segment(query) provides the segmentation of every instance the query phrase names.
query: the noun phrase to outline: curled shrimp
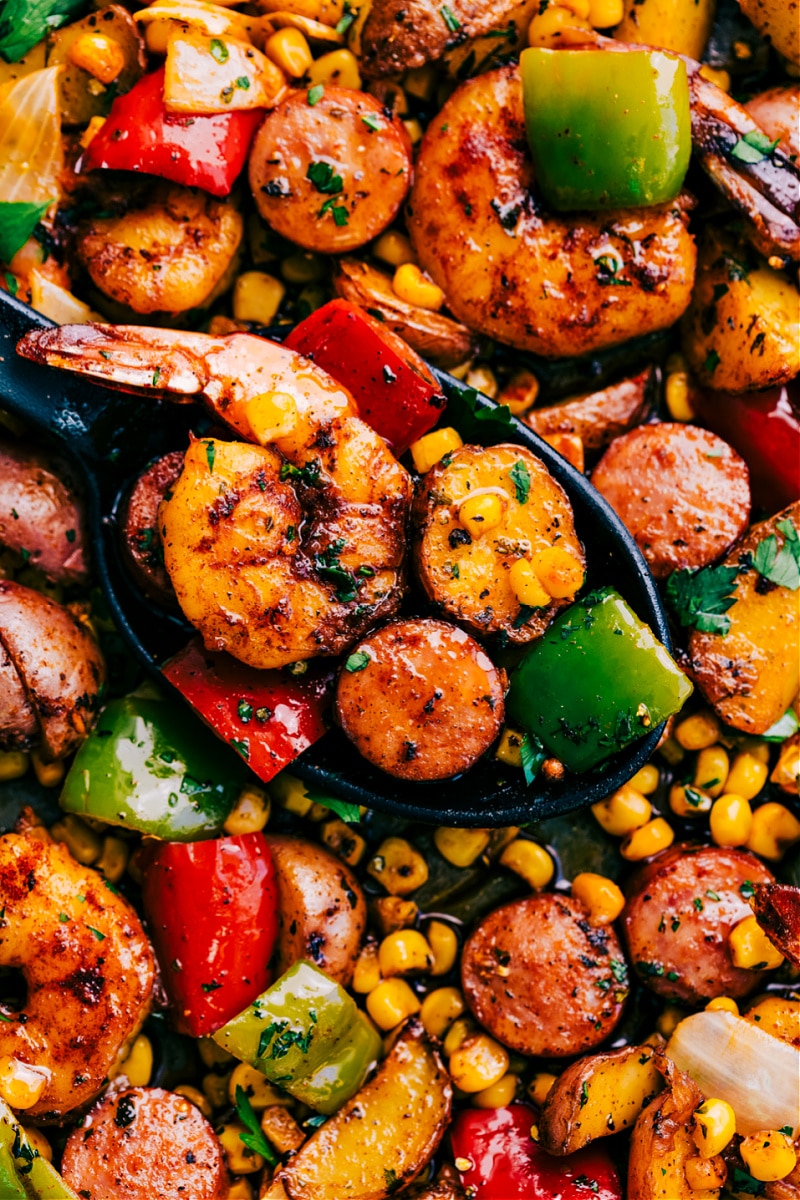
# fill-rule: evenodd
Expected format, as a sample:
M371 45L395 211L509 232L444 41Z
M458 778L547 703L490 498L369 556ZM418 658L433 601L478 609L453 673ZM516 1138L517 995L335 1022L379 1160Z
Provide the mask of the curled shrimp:
M405 531L412 492L410 478L379 435L358 417L353 398L320 369L297 353L255 335L235 334L222 338L195 333L120 326L64 326L26 335L19 352L36 361L76 371L133 391L155 391L202 399L244 441L195 440L187 450L183 471L162 508L160 520L165 564L184 615L202 632L208 650L224 650L251 666L271 669L317 656L340 654L377 619L392 615L399 606L404 584Z

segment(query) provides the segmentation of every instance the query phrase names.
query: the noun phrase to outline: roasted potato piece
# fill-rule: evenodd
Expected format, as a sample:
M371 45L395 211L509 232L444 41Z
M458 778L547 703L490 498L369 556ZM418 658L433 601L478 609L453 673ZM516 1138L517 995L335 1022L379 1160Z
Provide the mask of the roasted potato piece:
M769 520L753 526L745 539L725 561L724 566L739 569L734 605L728 611L730 630L725 636L694 631L689 642L690 667L693 678L721 719L735 728L753 734L763 733L784 714L797 693L800 681L798 593L786 587L771 584L751 566L742 565L765 539L775 535L779 549L784 544L784 535L777 526L788 519L800 530L800 505L799 501Z
M272 834L268 838L276 869L280 899L280 925L277 948L276 973L281 975L300 959L308 959L345 987L350 984L366 924L366 904L358 880L339 859L320 846L296 837Z
M752 905L759 924L773 943L795 966L800 967L800 888L789 885L774 883L756 885Z
M553 545L569 552L582 572L585 568L584 550L576 534L569 499L538 458L525 448L507 444L492 447L462 446L425 474L413 506L414 556L421 583L429 597L456 620L482 635L503 631L512 642L525 643L541 635L556 613L570 602L571 597L554 599L544 608L523 607L509 580L512 567L521 559L530 560ZM479 494L499 500L499 521L479 536L470 533L463 520L463 504Z
M333 284L336 294L374 313L379 313L387 327L395 333L427 360L443 368L453 367L472 357L477 351L478 339L467 327L441 313L420 308L400 299L393 290L390 278L377 268L356 259L344 258L338 260L333 277Z
M647 392L651 371L647 369L639 374L608 386L599 391L567 399L546 407L530 409L522 418L534 432L545 438L558 434L577 434L580 438L588 456L603 450L617 437L639 424L646 417L649 407Z
M688 1075L680 1071L663 1054L657 1053L656 1062L667 1083L666 1087L639 1116L632 1135L629 1159L627 1200L717 1200L719 1189L693 1190L685 1176L685 1162L698 1156L692 1133L694 1111L703 1102L704 1096Z
M800 292L786 273L775 270L754 252L717 231L706 231L699 244L697 274L691 302L681 323L683 348L692 370L704 386L736 393L763 389L790 381L800 372Z
M795 65L800 65L800 7L797 0L739 0L741 9L763 36L769 40L778 52Z
M654 1041L580 1059L565 1070L557 1079L547 1096L538 1121L540 1145L550 1154L569 1155L594 1140L626 1129L635 1123L642 1109L663 1087L663 1079L654 1060L655 1050L664 1043L656 1034Z
M93 117L107 115L115 96L129 91L143 74L146 67L144 42L130 13L122 5L112 4L50 34L47 56L47 66L64 65L59 81L62 122L66 125L84 125ZM110 84L104 85L90 73L71 61L70 52L77 40L87 34L99 34L115 43L122 52L124 63L119 73Z
M0 543L23 555L30 564L56 583L83 584L89 579L83 505L70 478L69 468L64 462L29 446L2 440L0 444Z
M373 1078L312 1136L278 1176L290 1200L383 1200L413 1181L430 1160L443 1137L451 1112L452 1086L440 1058L418 1021L412 1019L405 1027Z
M404 1193L406 1200L467 1200L467 1194L462 1187L455 1172L446 1164L441 1169L434 1181L417 1185Z

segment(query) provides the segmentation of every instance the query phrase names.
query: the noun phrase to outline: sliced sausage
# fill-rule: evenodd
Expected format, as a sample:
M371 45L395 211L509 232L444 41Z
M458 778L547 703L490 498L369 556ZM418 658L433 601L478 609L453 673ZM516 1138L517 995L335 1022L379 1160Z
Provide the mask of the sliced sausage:
M664 578L677 568L700 568L718 559L747 528L751 506L748 468L743 460L729 445L712 432L689 425L668 422L638 427L612 442L593 472L592 483L606 498L633 535L655 577Z
M482 920L465 945L462 960L462 987L469 1006L478 1021L505 1045L524 1055L564 1057L587 1052L604 1040L619 1022L627 992L625 959L616 934L610 927L596 928L589 924L588 911L579 901L562 894L547 893L521 899L504 906Z
M469 768L489 747L498 735L504 718L505 671L497 669L480 646L464 631L440 620L418 619L394 622L359 643L347 658L338 679L335 714L340 726L366 759L393 776L418 781L449 778Z
M56 583L83 584L89 579L83 505L71 480L67 464L30 447L4 440L0 442L0 543L24 557Z
M533 409L522 418L536 433L545 438L558 434L578 434L587 453L599 452L612 441L643 419L648 409L647 390L650 374L649 370L593 393L574 397L545 407Z
M173 588L163 563L163 554L157 517L159 506L171 486L178 478L183 468L184 451L173 451L150 464L134 485L124 501L120 515L120 530L125 561L134 579L145 594L164 606L173 606L177 604Z
M295 91L266 117L256 136L250 155L249 180L260 215L278 233L311 251L339 254L362 246L385 229L397 214L411 182L411 142L400 120L387 112L374 97L359 91L326 85L323 96L312 106L305 90Z
M60 1170L66 1182L85 1200L201 1200L221 1200L228 1195L228 1179L222 1150L212 1128L200 1111L185 1098L159 1088L131 1088L104 1097L87 1115L81 1126L73 1131L67 1141Z
M770 872L758 859L744 851L713 846L695 847L683 844L671 847L642 868L632 877L622 923L630 961L647 986L665 998L698 1006L717 996L744 997L764 980L761 972L735 968L729 947L729 935L734 926L752 913L747 898L755 885L774 881Z

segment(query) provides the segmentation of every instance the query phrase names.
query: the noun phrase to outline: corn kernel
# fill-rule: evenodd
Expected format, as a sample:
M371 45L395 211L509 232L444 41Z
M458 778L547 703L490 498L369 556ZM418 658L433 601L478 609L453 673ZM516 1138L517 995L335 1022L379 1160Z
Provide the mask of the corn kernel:
M132 1087L145 1087L149 1084L153 1067L153 1051L152 1044L147 1036L140 1034L135 1039L126 1056L119 1065L114 1076L125 1075Z
M245 1127L237 1123L230 1122L218 1127L215 1132L223 1151L229 1171L234 1174L250 1174L261 1170L264 1164L264 1158L243 1144L240 1136L247 1133Z
M694 785L702 790L714 799L720 796L724 790L729 771L729 759L725 748L718 744L700 750L695 764Z
M312 63L305 76L310 87L320 85L334 85L349 89L360 90L362 82L357 59L350 50L342 48L326 53Z
M27 772L30 760L29 754L17 751L0 752L0 782L9 782L23 777Z
M726 70L712 68L706 64L702 64L699 71L701 77L712 83L723 91L730 92L731 86L731 76Z
M663 817L657 817L640 828L635 830L628 835L620 846L620 854L629 861L638 861L652 856L669 847L674 840L674 830Z
M663 1037L667 1038L671 1037L681 1022L688 1014L686 1010L677 1005L668 1003L666 1004L656 1020L656 1029Z
M462 1091L470 1094L482 1091L497 1083L507 1072L509 1059L507 1050L498 1042L484 1033L479 1032L467 1037L450 1056L448 1070L454 1085Z
M711 837L716 845L728 847L739 847L747 844L753 825L753 815L749 802L742 797L729 792L727 792L714 801L709 818Z
M190 1085L180 1085L174 1089L175 1093L181 1095L201 1111L206 1118L210 1120L213 1115L213 1108L206 1096L197 1088Z
M312 800L308 797L305 786L301 780L285 771L283 771L270 782L270 792L273 799L283 808L299 817L307 817L313 805Z
M437 73L435 67L431 64L424 65L407 71L403 83L405 92L420 100L427 101L433 97L437 84Z
M366 841L362 836L343 821L337 818L325 822L320 830L322 841L340 858L351 866L356 866L361 860L366 850Z
M721 730L720 723L714 714L707 712L699 712L685 718L675 726L674 733L675 738L684 749L690 751L698 751L709 747L717 743Z
M458 952L458 937L452 926L446 922L435 919L429 922L427 929L427 939L433 958L433 962L430 973L434 976L446 975L454 967Z
M560 6L566 8L582 19L589 20L590 6L589 0L559 0Z
M404 234L396 230L388 230L378 237L372 246L372 253L378 258L389 265L396 268L408 263L416 263L416 257L409 238Z
M271 324L275 319L285 294L285 286L280 280L264 272L250 271L238 275L234 288L232 306L235 319L265 325Z
M695 1128L693 1134L694 1141L702 1158L712 1158L721 1152L728 1144L736 1131L736 1123L734 1111L727 1101L711 1098L704 1101L695 1112Z
M774 1130L752 1133L743 1139L739 1147L742 1158L750 1174L753 1178L762 1182L773 1182L783 1179L792 1172L797 1164L797 1155L790 1139L782 1132Z
M470 369L467 374L466 381L468 386L493 399L497 397L499 390L499 385L493 371L488 367L482 364L478 364Z
M473 540L477 540L486 533L500 525L504 515L504 506L499 496L493 493L485 493L467 497L461 504L458 511L458 518L461 524L467 529Z
M713 803L711 797L699 789L691 785L675 784L670 788L669 799L670 808L677 816L685 818L694 818L706 813L710 812Z
M508 1072L493 1084L473 1095L472 1102L477 1108L490 1109L503 1108L512 1103L516 1096L518 1081L517 1075Z
M28 1143L33 1151L48 1162L52 1162L53 1154L50 1143L42 1131L37 1128L30 1126L22 1126L23 1130Z
M50 833L54 841L65 844L68 848L73 858L83 865L90 865L96 862L102 852L103 844L101 838L78 817L73 814L66 814L51 826Z
M425 938L419 931L411 929L403 929L390 934L381 941L378 951L378 959L381 973L384 978L399 975L427 972L432 964L433 958L430 948Z
M668 411L672 419L677 422L686 423L692 422L696 417L696 413L692 405L688 373L684 370L670 372L667 376L665 386L665 400Z
M507 405L513 415L519 416L530 409L535 403L539 393L540 384L537 378L530 370L522 370L515 374L504 387L498 397L499 402Z
M572 598L583 584L584 576L583 566L572 554L558 546L551 546L534 555L531 565L540 582L549 596L557 599Z
M595 29L607 29L620 23L624 15L624 7L623 0L590 0L589 22Z
M446 861L459 868L467 868L477 860L489 844L491 833L490 829L439 826L434 833L434 842L438 851Z
M383 885L390 895L403 896L410 894L427 881L428 875L428 866L423 856L405 839L392 837L384 840L367 868L367 873Z
M650 820L652 809L650 801L640 792L634 788L632 782L624 785L609 797L593 805L591 812L605 832L613 836L622 837L645 825Z
M370 937L364 944L356 961L351 988L358 994L366 994L374 990L381 981L381 976L378 955L378 945L374 938Z
M396 269L392 282L392 286L396 295L407 303L423 309L437 311L443 306L445 297L444 292L434 283L425 277L418 266L413 263L405 263Z
M553 878L555 871L553 859L544 847L528 839L517 838L505 848L499 859L500 864L518 874L534 889L544 888Z
M552 602L550 594L546 590L536 574L532 565L525 559L519 559L514 562L509 571L508 581L512 591L520 604L534 608L544 608L549 606Z
M420 1017L424 1027L429 1034L438 1038L442 1038L455 1020L461 1017L465 1010L465 1002L461 991L455 987L442 987L429 992L423 1000L420 1013Z
M277 1149L280 1154L286 1154L298 1150L305 1140L306 1136L292 1115L285 1107L278 1105L272 1105L265 1108L260 1122L262 1130L271 1144Z
M265 790L254 785L247 785L240 793L223 826L225 833L229 836L240 836L245 834L259 832L264 829L268 822L270 814L270 800Z
M726 789L730 792L741 796L748 801L756 797L766 782L768 774L768 767L766 763L760 761L752 754L745 752L737 755L732 764L726 782Z
M303 76L313 63L313 57L308 42L302 32L298 29L288 26L278 30L267 39L264 48L264 53L290 78L297 79Z
M768 764L771 756L770 749L770 744L764 741L753 737L745 736L741 736L735 740L738 747L741 751L750 755L761 763Z
M674 737L670 736L657 746L657 751L670 765L675 766L682 762L685 757L686 752Z
M729 943L733 963L737 968L755 970L768 970L775 969L783 963L784 957L768 938L757 922L755 915L750 915L738 923L730 932Z
M800 735L795 735L782 746L777 763L770 777L771 781L787 793L797 795L800 781Z
M34 1106L40 1099L47 1085L50 1072L45 1069L30 1065L10 1055L3 1055L0 1059L0 1098L14 1110L26 1110Z
M369 901L369 913L373 923L384 937L392 933L413 927L416 923L419 913L418 905L412 900L396 896L382 896Z
M590 924L597 927L613 923L623 910L625 903L624 896L615 882L603 876L589 872L581 872L572 881L572 894L586 906L590 915Z
M60 786L65 776L65 765L62 759L51 762L43 762L38 750L32 750L31 755L31 761L37 780L42 787L51 788Z
M77 38L71 45L68 56L72 64L86 71L106 86L113 82L124 68L126 61L124 51L117 41L103 34L95 32L86 32Z
M413 118L411 119L404 119L402 123L412 145L416 145L421 141L424 134L423 128L419 120Z
M253 1191L251 1186L246 1177L240 1177L233 1182L229 1188L227 1195L227 1200L253 1200Z
M543 1105L553 1085L557 1079L557 1075L547 1072L538 1072L532 1078L527 1088L527 1095L539 1106Z
M496 759L508 765L518 769L522 768L521 748L524 737L522 732L506 726L503 730L495 752Z
M715 997L706 1004L705 1011L724 1011L729 1012L736 1016L739 1016L739 1008L736 1002L733 998L725 996Z
M723 1158L716 1156L707 1159L698 1156L685 1160L684 1171L686 1181L692 1191L716 1194L724 1184L727 1178L727 1167Z
M366 1005L369 1015L379 1029L386 1032L394 1028L410 1016L420 1011L420 1002L406 981L398 977L380 982L366 997Z
M443 1052L448 1059L461 1045L465 1040L476 1032L476 1024L469 1016L457 1018L450 1027L443 1041Z
M203 1076L201 1083L202 1090L208 1101L214 1109L224 1108L228 1103L228 1083L230 1075L219 1075L215 1073L210 1073Z
M281 263L281 274L287 282L295 284L305 284L318 282L325 277L326 266L321 256L310 252L298 251L284 258ZM288 28L281 32L290 32Z
M589 21L581 18L567 8L559 5L549 5L544 12L537 13L532 19L528 28L528 42L530 46L556 49L564 45L579 44L586 41L586 34L591 32Z
M642 795L647 796L655 792L659 786L660 780L660 772L657 766L652 763L648 763L637 772L627 785Z
M450 427L444 427L425 435L412 444L410 450L415 469L420 474L424 474L439 462L446 454L451 453L462 446L463 442L456 430Z
M224 1067L235 1062L234 1057L228 1051L221 1047L211 1037L205 1037L197 1040L197 1047L203 1064L210 1070L220 1067Z
M779 861L788 849L800 840L800 822L786 806L776 802L767 802L756 809L753 815L751 831L746 843L747 849L763 857L773 861Z

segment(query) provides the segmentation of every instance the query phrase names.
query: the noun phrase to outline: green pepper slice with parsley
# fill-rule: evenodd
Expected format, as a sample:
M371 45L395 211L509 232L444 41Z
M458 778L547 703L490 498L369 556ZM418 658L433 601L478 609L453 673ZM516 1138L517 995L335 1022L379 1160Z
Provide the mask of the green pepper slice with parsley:
M538 185L547 204L557 211L594 210L655 205L676 198L688 168L691 151L691 122L688 80L684 61L665 52L645 49L625 52L567 48L556 50L535 47L522 52L520 63L526 126Z
M357 1091L370 1067L379 1057L382 1042L375 1029L342 987L311 963L299 961L241 1013L212 1035L214 1040L232 1055L263 1073L269 1081L317 1111L327 1115L334 1112Z
M591 593L565 610L529 650L512 675L507 701L508 718L536 737L550 753L575 772L584 772L650 731L681 708L692 691L692 685L665 648L616 591L610 588Z
M0 1100L0 1196L5 1200L78 1200L76 1193L69 1187L56 1170L31 1144L23 1128L10 1108L4 1101Z
M248 775L236 756L213 737L198 720L180 706L162 700L131 696L107 703L94 729L79 749L66 778L60 800L61 807L69 812L122 826L169 841L189 842L217 836Z

